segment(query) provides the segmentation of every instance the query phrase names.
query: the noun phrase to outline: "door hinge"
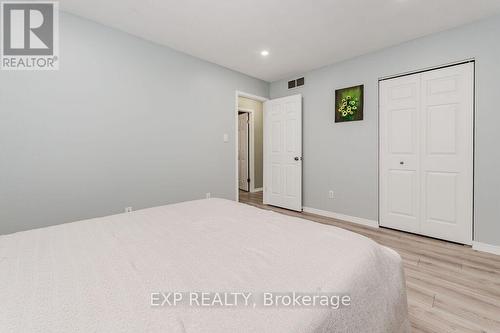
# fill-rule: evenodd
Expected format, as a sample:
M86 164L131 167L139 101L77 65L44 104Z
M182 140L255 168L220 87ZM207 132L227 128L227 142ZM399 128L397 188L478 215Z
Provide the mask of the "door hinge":
M250 183L250 178L249 179L248 177L247 182Z

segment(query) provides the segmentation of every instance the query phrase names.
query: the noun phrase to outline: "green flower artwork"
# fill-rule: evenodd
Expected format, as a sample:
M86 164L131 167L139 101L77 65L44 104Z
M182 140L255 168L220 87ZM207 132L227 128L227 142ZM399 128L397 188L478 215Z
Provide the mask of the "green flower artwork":
M343 122L350 121L363 120L363 85L357 86L341 89L335 91L335 122Z

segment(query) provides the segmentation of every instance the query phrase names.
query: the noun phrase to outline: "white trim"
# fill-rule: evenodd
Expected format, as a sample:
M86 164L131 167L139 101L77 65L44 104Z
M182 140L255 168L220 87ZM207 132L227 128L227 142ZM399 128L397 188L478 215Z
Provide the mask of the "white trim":
M235 182L235 201L239 201L239 189L238 166L238 111L240 110L239 105L239 97L243 97L262 102L268 101L268 98L263 97L251 94L236 90L235 93L235 113L234 117L235 117L234 123L235 127L234 131L235 135L234 141L235 143ZM251 181L255 177L251 177Z
M240 91L236 91L236 96L238 97L242 97L258 101L263 102L267 101L270 99L263 97L247 93Z
M379 228L379 223L375 220L371 220L363 218L351 216L333 212L321 210L313 208L307 207L303 207L303 211L309 213L313 214L332 218L361 225L370 227L375 228Z
M493 245L479 242L473 241L472 244L472 249L478 251L485 252L493 254L500 255L500 246L496 245Z
M411 75L428 71L431 71L447 67L451 67L457 65L465 64L466 63L474 62L477 60L474 57L461 60L454 61L438 65L427 67L420 69L404 72L398 74L388 75L383 77L379 77L378 81L380 81L392 79L397 78L403 76Z
M263 191L263 187L259 187L261 188L254 188L252 192L254 193L255 192L259 192Z

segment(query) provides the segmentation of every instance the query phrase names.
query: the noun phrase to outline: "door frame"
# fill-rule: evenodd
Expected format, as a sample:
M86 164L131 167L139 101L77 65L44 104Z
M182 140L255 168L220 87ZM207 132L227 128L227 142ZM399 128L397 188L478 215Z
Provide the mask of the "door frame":
M472 143L472 218L472 228L471 232L473 245L475 242L476 200L476 185L475 181L476 163L476 131L477 89L477 61L474 57L462 60L448 63L407 72L380 77L378 78L377 85L377 129L378 133L377 138L378 138L377 161L377 174L378 172L377 182L378 192L377 190L378 203L377 207L378 211L378 221L379 227L383 227L380 224L380 204L381 200L380 191L381 174L380 165L380 137L381 133L380 128L380 82L383 81L416 74L464 64L473 63L473 97L472 124L473 128Z
M234 176L235 184L235 201L239 202L239 176L238 172L239 168L238 161L238 112L249 112L252 119L251 122L251 127L250 131L251 135L251 141L253 141L254 129L253 122L254 114L255 110L239 108L239 97L243 97L264 103L264 102L269 100L269 98L264 97L236 90L235 93L235 110L234 114L235 134L235 178ZM255 190L254 185L254 167L251 162L251 167L249 171L251 183L250 184L250 191ZM254 149L253 142L249 142L250 153L252 162L254 158L253 155Z
M254 116L255 110L248 108L238 108L238 113L242 112L244 113L248 113L248 145L247 149L248 155L247 162L248 160L248 176L250 179L249 188L249 192L255 192L255 188L254 177L255 173L254 160ZM237 141L237 142L239 146L239 142Z

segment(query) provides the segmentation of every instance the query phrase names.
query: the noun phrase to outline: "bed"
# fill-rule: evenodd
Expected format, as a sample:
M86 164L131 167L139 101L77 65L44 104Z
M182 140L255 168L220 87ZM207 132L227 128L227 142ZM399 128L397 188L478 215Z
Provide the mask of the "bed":
M223 199L208 199L175 204L0 236L0 332L273 332L356 332L409 332L405 284L401 259L398 254L360 235L338 228L284 215ZM153 302L158 295L166 298L167 292L178 292L184 295L194 292L249 292L255 300L249 306L194 306L188 303L159 306ZM269 306L260 303L265 292L274 295L296 293L326 295L340 294L350 296L351 304L335 309L328 306L313 306L290 307L285 304Z

